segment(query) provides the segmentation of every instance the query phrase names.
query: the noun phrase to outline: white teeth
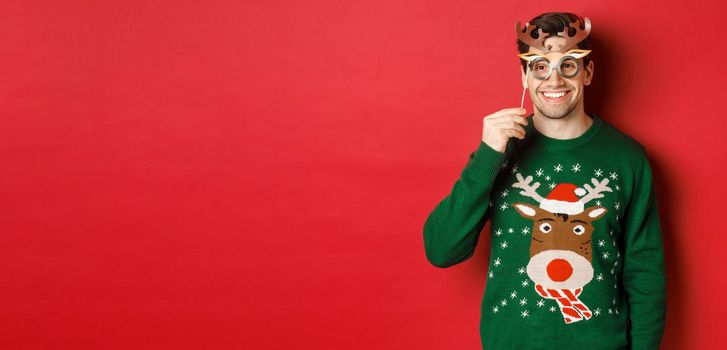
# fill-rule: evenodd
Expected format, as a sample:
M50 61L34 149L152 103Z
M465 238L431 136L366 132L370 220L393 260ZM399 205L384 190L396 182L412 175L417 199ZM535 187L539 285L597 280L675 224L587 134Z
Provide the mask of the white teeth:
M550 93L544 92L543 95L549 98L558 98L563 96L567 93L566 92L552 93Z

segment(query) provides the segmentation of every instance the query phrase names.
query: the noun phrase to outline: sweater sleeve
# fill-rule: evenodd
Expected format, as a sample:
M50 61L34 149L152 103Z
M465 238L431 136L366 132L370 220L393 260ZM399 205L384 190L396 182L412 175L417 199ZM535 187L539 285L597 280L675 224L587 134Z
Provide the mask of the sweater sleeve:
M490 196L495 180L503 162L506 158L506 153L500 153L481 141L477 150L470 155L468 162L449 194L435 207L426 220L423 229L424 242L426 257L432 265L443 268L450 267L466 260L473 255L479 235L487 220L487 211L489 207Z
M627 295L627 299L629 307L629 318L631 323L630 336L633 350L658 350L662 337L665 324L666 308L666 281L662 238L658 208L652 181L651 167L645 153L642 153L641 169L637 173L634 186L633 197L624 215L624 253L622 282Z

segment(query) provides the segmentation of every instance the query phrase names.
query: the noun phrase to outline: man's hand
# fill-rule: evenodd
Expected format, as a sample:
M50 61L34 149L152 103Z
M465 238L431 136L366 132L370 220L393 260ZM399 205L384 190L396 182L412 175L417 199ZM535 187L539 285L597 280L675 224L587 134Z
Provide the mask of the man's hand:
M527 111L523 108L506 108L487 116L483 120L483 132L482 141L495 150L501 153L505 152L508 140L512 137L516 137L523 140L525 136L525 129L522 127L528 124L527 118L523 116Z

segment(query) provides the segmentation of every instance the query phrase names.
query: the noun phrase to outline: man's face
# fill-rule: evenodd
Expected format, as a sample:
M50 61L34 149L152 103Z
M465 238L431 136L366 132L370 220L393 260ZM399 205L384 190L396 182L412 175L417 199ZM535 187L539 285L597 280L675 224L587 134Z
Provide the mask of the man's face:
M535 108L545 117L553 119L560 119L570 115L580 103L582 105L584 87L590 85L593 74L593 61L590 61L588 65L575 76L571 78L563 78L554 68L548 80L539 80L535 78L530 74L522 73L523 83L527 83L530 96ZM552 36L545 40L545 48L549 45L557 47L563 43L565 38ZM545 55L551 62L556 62L563 56L561 52L552 52ZM540 50L531 47L528 52L543 54ZM560 96L564 92L565 96Z

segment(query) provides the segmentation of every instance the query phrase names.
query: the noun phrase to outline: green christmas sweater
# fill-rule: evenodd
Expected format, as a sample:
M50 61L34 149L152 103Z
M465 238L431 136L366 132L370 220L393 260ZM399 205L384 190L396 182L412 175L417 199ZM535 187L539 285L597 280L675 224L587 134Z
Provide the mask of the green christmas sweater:
M435 266L445 268L463 262L473 255L480 234L487 221L491 220L490 240L491 250L486 287L481 306L480 335L485 350L516 349L658 349L663 333L666 309L666 289L662 237L650 165L644 147L595 115L591 115L593 122L587 131L577 138L562 140L550 138L540 133L529 122L525 140L511 139L505 153L497 152L482 141L472 154L451 191L431 212L422 228L427 259Z

